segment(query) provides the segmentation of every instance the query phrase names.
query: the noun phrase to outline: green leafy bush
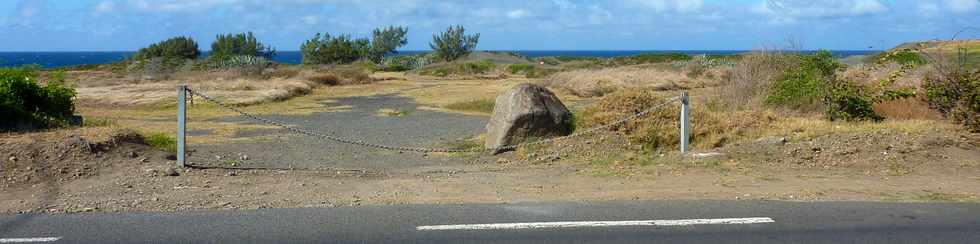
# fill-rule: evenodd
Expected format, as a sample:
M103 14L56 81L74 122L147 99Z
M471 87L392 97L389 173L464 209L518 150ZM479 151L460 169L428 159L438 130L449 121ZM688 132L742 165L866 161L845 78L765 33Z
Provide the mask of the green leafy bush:
M177 153L177 142L175 138L170 135L166 133L155 133L143 136L144 142L148 145L163 151L171 153Z
M168 39L148 46L139 50L133 57L133 59L142 60L154 58L177 59L196 59L200 54L197 43L192 38L180 36Z
M258 41L252 32L245 32L247 33L229 34L221 34L217 35L216 39L211 45L212 50L209 58L214 59L221 60L238 56L247 56L262 57L270 59L276 55L276 51L272 48Z
M38 67L8 68L0 68L0 117L4 118L0 123L0 129L6 130L21 127L50 126L61 126L66 124L66 120L74 114L74 106L73 99L75 95L75 90L63 84L63 75L54 74L44 87L39 85L37 80L38 74Z
M880 102L903 98L911 97L916 94L910 89L906 88L893 89L889 87L900 77L905 74L910 66L906 66L901 70L887 79L879 82L877 86L871 87L862 86L851 81L841 79L835 74L840 70L845 69L844 65L838 63L829 51L820 51L814 54L797 56L799 65L788 70L781 77L773 82L766 100L768 104L786 107L798 110L804 110L816 108L821 104L824 108L824 113L828 119L853 121L866 120L880 121L884 118L873 111L873 105Z
M535 66L530 64L522 64L518 63L520 64L512 64L509 66L509 70L511 74L526 74L533 71L535 68Z
M368 45L364 44L369 41L366 39L351 39L350 36L345 34L336 36L332 36L328 33L316 33L313 37L302 44L300 48L302 55L302 60L303 64L346 64L351 63L361 58L364 54L368 52Z
M970 131L976 133L980 133L980 70L969 71L961 70L957 70L946 74L936 74L927 76L923 86L927 100L931 106L955 121L962 124Z
M310 39L303 43L300 47L303 59L303 64L346 64L361 60L369 60L375 63L382 63L385 55L397 53L396 49L406 44L407 40L405 36L407 33L407 29L403 27L399 27L389 26L390 27L376 28L372 33L372 39L362 38L353 39L347 34L332 36L328 33L317 33Z
M467 55L473 50L475 49L479 40L480 34L476 33L471 35L466 35L464 27L460 26L449 26L445 32L443 32L438 35L433 35L433 40L428 44L438 58L444 61L451 61Z
M817 103L828 89L829 82L836 79L835 75L837 71L843 69L843 65L837 62L829 51L821 51L814 54L796 56L799 60L799 65L792 68L772 83L771 92L766 98L766 102L769 104L787 107L794 109L814 108Z

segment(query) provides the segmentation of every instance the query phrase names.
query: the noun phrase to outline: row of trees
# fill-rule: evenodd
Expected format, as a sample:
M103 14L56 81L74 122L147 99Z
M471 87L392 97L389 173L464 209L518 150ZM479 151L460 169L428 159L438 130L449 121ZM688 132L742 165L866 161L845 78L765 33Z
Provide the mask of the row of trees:
M348 34L331 35L327 33L317 33L310 39L304 42L300 47L303 64L344 64L362 60L380 63L386 55L398 53L396 49L407 44L407 28L399 26L390 26L374 29L370 38L353 38ZM271 58L276 55L276 50L263 43L259 42L252 32L218 35L211 45L212 52L209 59L222 60L243 56ZM469 54L476 46L479 40L479 33L467 35L463 26L450 26L446 31L433 36L433 40L429 45L433 50L434 58L445 61L451 61ZM132 59L141 60L157 58L172 59L196 59L201 53L197 43L190 37L179 36L153 44L141 49L134 55Z

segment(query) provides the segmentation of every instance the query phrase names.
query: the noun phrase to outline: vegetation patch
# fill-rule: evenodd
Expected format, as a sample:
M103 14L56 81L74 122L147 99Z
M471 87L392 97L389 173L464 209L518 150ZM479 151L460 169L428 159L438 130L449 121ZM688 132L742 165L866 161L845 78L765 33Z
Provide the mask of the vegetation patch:
M433 67L428 67L419 72L422 75L428 75L441 77L445 77L451 75L475 75L486 74L493 70L496 66L491 62L487 60L480 60L482 61L462 62L455 62Z
M76 109L73 100L76 93L74 89L65 85L63 73L54 73L44 85L39 84L38 77L38 67L34 66L17 68L0 68L0 115L3 119L0 123L0 130L19 129L32 129L38 127L54 127L67 125L67 119L71 117Z
M167 133L154 133L143 136L144 142L148 145L163 151L171 153L177 153L177 143L176 139Z
M486 114L492 113L495 105L495 101L491 99L477 99L468 101L452 103L444 106L444 108L452 110L471 112L488 113Z

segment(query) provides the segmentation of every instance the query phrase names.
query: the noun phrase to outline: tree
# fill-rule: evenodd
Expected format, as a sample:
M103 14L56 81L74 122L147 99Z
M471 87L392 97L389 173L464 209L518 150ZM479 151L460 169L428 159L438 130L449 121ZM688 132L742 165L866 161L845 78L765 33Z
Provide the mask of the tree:
M344 34L336 36L332 36L328 33L316 33L313 37L302 44L300 48L302 54L303 64L344 64L356 61L368 53L370 46L370 41L365 38L353 39L348 35Z
M249 56L264 57L270 59L276 54L274 49L258 41L252 32L245 32L247 33L229 34L221 34L217 35L216 40L212 43L211 57L219 59L229 58L233 56Z
M406 44L407 44L406 33L407 35L407 28L401 27L390 26L382 28L373 29L370 52L367 57L376 63L380 63L385 54L395 54L397 53L396 49Z
M139 50L133 57L134 59L141 60L155 58L159 57L167 59L194 59L198 57L200 53L197 43L192 38L180 36L181 37L175 37L153 44Z
M429 44L437 57L445 61L452 61L468 54L476 47L479 39L479 32L472 35L465 35L465 29L461 26L450 26L446 31L441 33L438 35L433 35L433 41Z

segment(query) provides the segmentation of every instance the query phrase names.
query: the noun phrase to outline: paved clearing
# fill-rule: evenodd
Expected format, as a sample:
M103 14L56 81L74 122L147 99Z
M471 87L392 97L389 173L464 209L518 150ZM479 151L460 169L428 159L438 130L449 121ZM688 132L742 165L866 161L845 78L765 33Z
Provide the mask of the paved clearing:
M348 109L332 112L319 112L308 115L291 115L261 114L262 117L282 121L299 128L309 129L334 136L359 139L365 142L395 146L444 148L450 143L470 138L483 133L487 118L483 116L478 116L444 112L422 108L410 98L388 94L374 96L341 98L324 102L327 108L341 106ZM217 144L192 144L189 148L193 150L192 163L214 166L261 167L312 169L363 169L372 171L393 170L423 166L442 165L465 162L463 158L428 155L417 153L384 150L340 143L324 139L290 133L283 130L268 129L240 132L238 137L253 137L257 139L244 142ZM228 117L221 120L249 123L257 123L242 117Z
M849 202L814 203L763 201L644 201L640 202L608 202L588 203L566 202L511 204L427 205L376 206L333 208L237 210L231 211L199 211L176 213L137 213L50 215L0 215L0 238L59 238L57 243L143 243L147 242L178 243L940 243L974 243L980 236L980 205L932 203L925 204ZM559 228L466 230L425 230L427 226L470 224L588 221L615 221L660 220L664 223L676 223L692 219L761 219L767 218L773 221L725 224L698 224L675 226L587 226Z

